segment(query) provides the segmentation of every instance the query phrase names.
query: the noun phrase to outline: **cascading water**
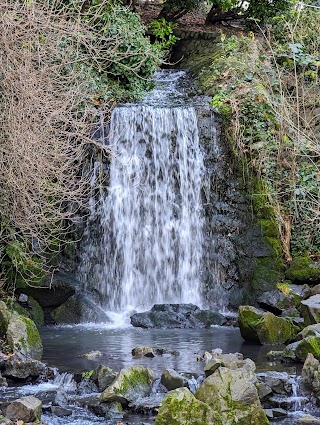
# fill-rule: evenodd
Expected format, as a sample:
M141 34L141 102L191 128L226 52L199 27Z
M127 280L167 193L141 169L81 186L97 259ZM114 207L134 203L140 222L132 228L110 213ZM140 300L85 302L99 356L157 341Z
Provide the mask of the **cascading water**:
M123 311L165 302L177 303L192 302L201 306L200 269L202 254L202 229L203 223L201 203L201 182L203 175L203 160L199 142L196 113L192 106L157 107L143 104L118 107L113 111L108 140L112 150L108 191L100 193L97 204L92 198L90 223L94 222L101 232L100 237L87 234L86 248L83 253L81 264L81 276L87 292L98 293L100 302L109 311ZM93 185L97 185L100 165L96 163Z
M177 100L179 96L174 87L169 84L169 97L175 96L174 106L156 106L148 104L129 105L116 108L113 113L107 142L112 150L108 189L92 197L89 223L85 238L85 248L82 253L80 275L87 292L98 295L99 302L109 311L124 311L150 306L155 303L187 303L202 304L200 274L202 254L203 224L201 201L201 185L203 177L203 156L200 148L196 112L192 106L179 106ZM101 165L97 161L92 183L93 187L98 185ZM153 91L152 101L160 103L159 91ZM90 223L100 230L93 233ZM168 100L161 90L162 98Z

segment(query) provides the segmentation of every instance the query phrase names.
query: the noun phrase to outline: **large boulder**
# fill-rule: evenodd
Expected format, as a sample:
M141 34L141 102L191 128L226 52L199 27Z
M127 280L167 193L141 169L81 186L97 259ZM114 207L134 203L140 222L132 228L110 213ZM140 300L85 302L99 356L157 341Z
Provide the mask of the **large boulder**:
M119 374L112 384L104 390L100 397L100 401L105 402L119 402L124 405L134 401L140 397L146 397L150 392L155 378L151 369L146 368L142 366L131 366L131 367L121 370Z
M297 360L303 362L305 361L309 352L316 358L320 360L320 337L311 335L299 341L289 344L282 353L282 358L289 358L293 360Z
M52 312L51 315L54 321L58 324L76 324L85 322L100 323L109 322L110 320L104 311L94 304L88 299L78 294L76 294L69 298L65 303L61 305Z
M309 325L319 323L320 321L320 294L316 294L318 295L314 295L309 298L305 300L301 301L300 309L301 313L304 318L305 322L305 325Z
M206 404L196 399L187 388L180 388L169 392L163 401L158 413L155 423L155 425L221 425L225 424L222 420L219 414Z
M13 308L18 314L29 318L34 321L37 326L43 326L44 324L44 312L42 308L38 302L33 298L25 295L28 301L24 302L19 302L21 303L16 302L14 303ZM25 294L21 294L19 298L25 299L21 296Z
M14 352L19 352L28 357L40 360L42 356L43 348L41 338L38 330L34 323L31 319L18 315L12 314L10 318L8 326L6 335L8 343L11 348Z
M288 341L294 338L300 330L293 322L290 318L277 317L272 312L265 312L250 306L239 306L239 312L238 323L242 337L246 340L258 342L263 345L269 345L286 343Z
M206 328L212 325L222 325L226 323L226 320L224 316L217 312L213 312L208 310L200 310L200 308L192 304L155 304L150 311L135 314L130 317L133 326L147 328L163 328L167 329L176 328Z
M3 376L11 379L24 380L28 378L36 378L40 377L47 378L52 378L53 373L52 369L48 368L45 364L37 360L21 358L16 356L12 356L3 362L1 366Z
M39 421L41 416L42 408L42 402L35 397L31 396L27 396L16 400L9 404L6 410L6 417L13 421L17 421L20 420L27 423L30 422Z
M307 357L304 363L302 371L302 376L303 376L306 383L313 391L319 394L320 390L320 362L310 353L308 353Z
M261 405L257 390L255 385L257 381L255 373L249 368L230 369L225 367L219 367L214 373L205 379L195 394L197 399L209 405L215 411L219 413L222 417L224 425L233 425L235 424L244 425L248 424L253 425L263 425L270 424Z

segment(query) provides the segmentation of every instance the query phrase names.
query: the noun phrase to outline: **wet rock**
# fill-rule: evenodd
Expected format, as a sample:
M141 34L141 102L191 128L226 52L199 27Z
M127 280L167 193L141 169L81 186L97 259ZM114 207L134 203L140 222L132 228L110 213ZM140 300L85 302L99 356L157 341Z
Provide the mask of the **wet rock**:
M104 354L100 351L91 351L91 352L83 354L81 357L83 357L89 360L95 360L101 358L103 355Z
M169 391L177 389L177 388L186 387L188 386L188 382L187 379L182 376L174 370L172 369L167 369L165 370L164 370L161 376L161 384L165 386Z
M11 314L8 309L6 305L3 301L0 301L0 337L5 337L6 335L7 330Z
M22 358L18 356L14 356L9 358L2 363L2 372L3 376L13 379L18 379L37 378L40 376L46 378L52 378L53 374L52 370L43 363L39 361L35 360Z
M287 411L281 408L274 408L272 409L273 413L273 417L276 418L286 417L288 415Z
M124 413L122 407L120 403L115 402L113 403L100 403L89 405L88 407L90 411L98 416L104 417L108 420L112 420L117 419L121 420L124 416Z
M151 394L150 396L137 399L134 403L130 403L129 407L136 413L142 414L145 415L154 415L158 413L158 410L162 403L167 393L161 393Z
M20 352L26 356L36 359L41 359L43 350L41 338L39 332L34 323L31 319L21 316L12 314L10 318L6 334L8 343L14 352Z
M42 408L42 402L35 397L31 396L27 396L16 400L9 404L6 410L6 417L13 421L21 420L24 422L31 422L39 420L41 416Z
M305 325L309 325L319 323L320 321L320 294L312 296L311 297L301 302L300 309L302 315L305 321Z
M227 322L224 316L217 312L213 312L206 310L201 310L196 306L192 304L158 304L153 306L151 310L143 313L137 313L131 316L131 322L133 326L147 328L164 328L168 329L173 328L204 328L209 327L212 325L221 325Z
M92 380L97 386L100 392L104 391L110 384L114 381L118 374L115 372L110 368L104 365L99 365L97 369L94 372L91 378Z
M255 385L257 379L253 371L240 368L234 370L224 367L220 367L214 373L204 380L197 392L195 394L196 398L208 404L211 408L219 413L222 417L224 424L241 423L249 423L253 425L263 425L269 423L262 408Z
M65 303L61 305L50 313L53 319L57 324L76 324L84 322L101 323L110 322L109 318L103 310L99 309L97 305L93 304L89 299L85 298L78 294L76 294L69 298Z
M67 392L62 388L60 386L57 391L54 400L54 404L58 406L65 406L67 405L69 400Z
M60 406L51 406L50 410L52 414L59 417L63 417L72 415L72 410L67 409Z
M269 396L273 394L271 387L263 382L258 382L257 381L256 386L258 393L259 399L262 400Z
M151 357L155 357L156 355L153 348L149 347L136 347L132 349L132 356L140 356Z
M271 388L272 392L276 394L287 395L291 394L292 390L292 386L289 375L285 372L264 372L262 373L258 373L257 376L259 383L264 383L267 387Z
M294 319L301 319L302 324L304 321L305 320L301 318L299 310L295 307L292 308L288 309L282 311L281 316L282 317L288 317ZM296 321L293 320L294 323L297 324Z
M306 327L301 331L298 334L295 338L296 341L299 341L307 337L311 336L315 336L320 338L320 323L318 324L310 325Z
M158 413L155 423L155 425L167 425L169 424L190 425L190 418L192 418L192 425L222 425L223 423L221 417L210 407L206 404L196 399L187 388L180 388L173 391L170 391L164 399Z
M100 401L105 402L119 402L125 405L136 400L140 397L146 397L150 392L155 379L152 370L141 366L131 366L131 367L121 370L119 374L112 384L104 390L100 397Z
M301 417L295 420L294 425L320 425L320 418L318 418L308 414L306 414Z
M310 296L316 295L320 294L320 283L314 286L310 289Z

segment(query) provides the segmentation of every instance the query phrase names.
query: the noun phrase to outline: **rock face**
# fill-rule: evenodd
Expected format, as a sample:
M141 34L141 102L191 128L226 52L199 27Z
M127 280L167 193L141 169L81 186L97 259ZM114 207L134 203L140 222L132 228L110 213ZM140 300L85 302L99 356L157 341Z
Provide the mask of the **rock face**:
M124 405L134 401L140 397L146 397L150 392L155 379L152 370L141 366L132 366L122 370L112 384L104 390L100 397L100 401L105 402L119 402Z
M299 329L290 318L277 317L272 312L264 312L253 307L249 306L239 306L239 312L238 323L242 337L246 340L258 342L263 345L282 344L294 338L299 331Z
M255 385L257 381L255 374L251 367L243 367L236 369L230 369L226 367L220 367L211 375L205 379L194 396L199 400L209 405L215 411L221 415L224 425L242 424L261 425L269 424L268 420L263 410L259 399L257 390Z
M41 359L43 350L41 338L39 333L34 323L31 319L18 315L12 314L10 318L6 334L8 343L13 351L16 352L18 351L25 355L25 356L37 359Z
M163 328L167 329L174 328L205 328L215 324L216 325L221 325L227 322L224 316L217 312L213 312L206 310L200 310L200 308L192 304L158 304L153 306L151 310L143 313L137 313L131 316L131 322L133 326L147 328Z
M169 392L163 401L158 413L155 423L155 425L205 425L223 425L220 415L206 404L196 399L187 388L180 388Z
M305 322L306 326L307 325L315 324L320 322L320 294L317 294L301 302L300 310L302 315L303 315Z
M29 396L18 399L13 402L8 406L6 411L6 415L10 420L14 421L21 420L24 422L31 422L39 420L41 416L42 408L42 402L38 399L32 396Z
M95 323L108 322L110 321L108 317L103 310L101 310L95 305L87 299L79 295L72 295L65 303L61 305L52 312L51 315L54 320L58 324L77 324L83 322L91 322Z

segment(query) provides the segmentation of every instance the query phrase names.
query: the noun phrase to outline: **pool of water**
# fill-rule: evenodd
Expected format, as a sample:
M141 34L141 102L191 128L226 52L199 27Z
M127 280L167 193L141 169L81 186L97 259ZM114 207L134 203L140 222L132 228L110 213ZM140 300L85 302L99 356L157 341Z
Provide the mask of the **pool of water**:
M164 368L173 368L180 372L186 372L194 374L203 373L203 362L197 360L197 355L220 347L224 353L239 352L255 361L258 371L273 370L281 371L285 370L294 375L297 371L295 365L283 365L278 362L268 362L266 355L271 347L249 344L242 339L238 328L228 327L212 327L208 329L145 329L129 327L115 329L111 329L103 325L99 326L84 325L86 326L60 327L51 327L43 328L41 332L44 346L43 361L50 366L58 368L62 371L77 373L93 369L100 363L105 364L117 371L125 367L135 364L143 365L152 368L159 376ZM130 352L136 346L144 346L179 351L178 355L165 355L152 358L134 358ZM81 355L92 351L102 351L103 357L93 360L88 360ZM283 349L283 346L273 346L272 349Z

